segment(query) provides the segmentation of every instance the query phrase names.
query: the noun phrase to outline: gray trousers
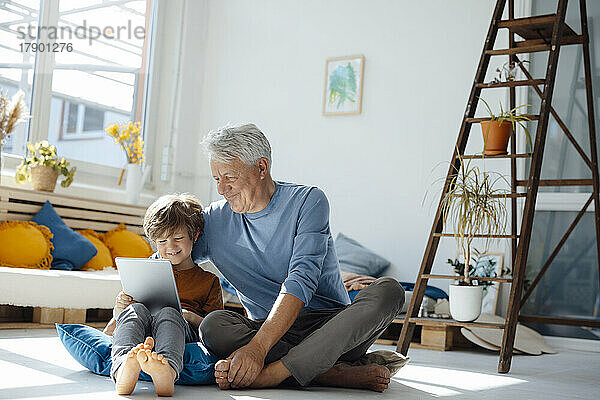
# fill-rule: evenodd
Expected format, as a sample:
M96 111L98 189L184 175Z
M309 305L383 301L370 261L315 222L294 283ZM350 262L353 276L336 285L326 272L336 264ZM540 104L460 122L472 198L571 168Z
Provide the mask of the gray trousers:
M351 305L335 309L303 311L282 338L270 350L265 360L265 365L280 360L300 385L306 386L316 377L327 371L338 361L354 362L364 354L382 332L386 329L401 310L404 302L404 290L396 280L388 277L378 279L358 294ZM250 342L265 320L254 321L232 311L212 311L203 321L200 326L200 337L205 346L218 357L225 358L236 350Z
M113 339L111 355L112 359L111 376L114 381L116 372L126 359L128 351L142 342L149 336L153 337L155 344L153 351L164 356L177 374L177 380L183 367L183 357L186 343L199 341L198 335L184 319L180 312L170 307L165 307L154 315L141 303L133 303L126 308L117 318Z

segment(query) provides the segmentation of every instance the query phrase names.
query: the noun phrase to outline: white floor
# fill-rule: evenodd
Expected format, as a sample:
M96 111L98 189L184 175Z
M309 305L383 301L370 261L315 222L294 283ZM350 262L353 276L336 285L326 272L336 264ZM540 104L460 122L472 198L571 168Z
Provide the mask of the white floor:
M244 400L299 399L400 399L404 400L443 397L450 399L564 399L600 399L600 353L559 349L559 354L538 356L514 356L510 374L496 374L498 355L487 351L456 351L442 352L414 349L410 350L411 362L394 377L389 389L382 394L367 391L330 388L286 389L232 391L219 391L216 386L176 386L176 399L221 399ZM0 334L0 399L103 399L122 398L114 394L113 385L108 378L92 374L75 362L62 346L53 330L2 330ZM131 398L140 399L155 398L152 383L140 382ZM392 346L373 346L380 349Z

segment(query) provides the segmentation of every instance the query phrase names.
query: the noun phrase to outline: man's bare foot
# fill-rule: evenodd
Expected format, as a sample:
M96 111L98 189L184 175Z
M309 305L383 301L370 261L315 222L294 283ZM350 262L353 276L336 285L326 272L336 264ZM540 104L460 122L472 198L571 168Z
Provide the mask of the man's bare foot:
M292 375L283 364L281 361L277 361L266 366L259 374L253 383L248 387L255 388L276 387L288 377ZM216 381L220 389L224 390L231 389L236 389L238 388L231 385L227 378L230 366L230 360L226 359L224 360L219 360L215 365L215 375Z
M147 337L144 343L139 344L133 348L127 353L127 357L124 363L118 369L115 374L116 386L115 384L116 391L118 395L128 395L132 393L136 385L140 372L141 368L137 358L137 353L141 350L151 350L154 345L154 341L152 337Z
M229 382L227 378L230 365L230 360L226 359L224 360L219 360L215 365L215 374L216 382L221 390L226 390L231 388L231 384Z
M352 366L342 363L338 363L328 371L314 379L312 384L318 385L367 389L379 392L386 390L390 381L390 370L384 366L376 364L372 364L359 366Z
M137 354L137 360L141 368L141 370L150 375L154 384L156 392L158 396L172 396L174 392L174 382L177 375L175 371L170 365L163 355L157 353L147 349L142 349Z

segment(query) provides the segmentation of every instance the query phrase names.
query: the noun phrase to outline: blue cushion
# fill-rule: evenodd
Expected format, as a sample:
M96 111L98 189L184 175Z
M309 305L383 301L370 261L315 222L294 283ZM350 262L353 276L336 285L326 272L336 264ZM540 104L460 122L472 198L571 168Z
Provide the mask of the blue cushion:
M55 324L60 339L67 350L80 364L92 372L100 375L109 376L112 363L111 356L112 339L97 329L84 325L76 324ZM218 358L210 353L201 343L186 343L183 363L183 367L178 380L174 383L185 385L215 384L214 371L214 366ZM139 379L151 381L150 377L141 371Z
M340 233L339 233L334 242L335 247L341 270L367 276L380 277L383 271L391 265L389 261L366 248L358 242Z
M430 297L435 300L440 299L449 299L448 294L443 290L439 288L432 286L427 285L425 291L425 296ZM405 291L413 291L414 287L414 283L404 282L399 282ZM361 290L352 290L348 292L351 301L354 301L354 299L358 294Z
M50 202L46 202L39 212L33 217L32 221L40 225L43 225L49 228L53 235L52 241L54 248L51 253L53 260L51 264L51 269L70 270L79 269L83 266L97 254L97 250L93 244L83 236L67 226L56 212Z

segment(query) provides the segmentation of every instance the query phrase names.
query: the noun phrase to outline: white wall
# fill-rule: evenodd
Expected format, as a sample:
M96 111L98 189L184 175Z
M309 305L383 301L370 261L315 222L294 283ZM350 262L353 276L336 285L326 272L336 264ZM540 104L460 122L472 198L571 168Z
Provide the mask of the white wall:
M182 103L187 109L187 115L180 114L180 130L187 145L196 145L196 177L193 189L203 199L217 199L206 161L197 144L205 132L230 122L254 122L265 132L273 147L273 175L276 179L320 186L331 202L331 226L334 233L344 232L392 261L391 275L413 282L422 258L439 196L434 187L430 197L436 204L422 206L423 196L436 178L446 174L448 165L435 166L450 159L493 10L495 0L428 1L394 0L280 0L209 0L205 2L186 1L186 30L183 73L191 79L184 83ZM363 109L360 115L322 116L325 59L330 57L363 54L365 58ZM434 271L449 272L443 261L455 254L453 241L442 242ZM481 151L480 126L474 126L471 149ZM494 104L505 97L505 92L496 90L495 97L485 95ZM433 282L443 288L447 282Z

